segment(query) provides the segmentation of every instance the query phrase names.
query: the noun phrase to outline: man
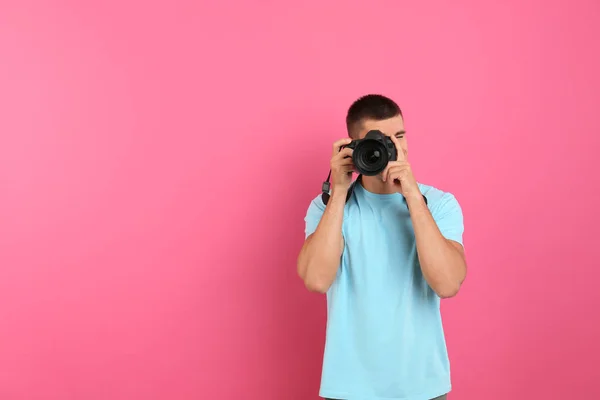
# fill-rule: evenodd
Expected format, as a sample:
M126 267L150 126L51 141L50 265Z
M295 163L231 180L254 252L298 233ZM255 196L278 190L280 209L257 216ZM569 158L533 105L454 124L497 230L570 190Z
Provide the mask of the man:
M298 273L309 290L327 294L328 312L326 339L320 390L320 396L330 399L361 400L417 400L444 399L451 388L449 363L440 313L440 299L455 296L466 276L466 266L462 244L463 222L461 208L453 195L424 184L418 183L408 162L407 136L401 111L395 101L380 95L366 95L350 106L347 116L348 138L335 142L330 163L332 180L329 200L325 203L320 194L311 202L306 215L306 240L298 257ZM352 186L352 174L355 170L351 157L354 150L343 146L363 137L371 130L378 130L391 138L398 152L397 161L391 161L381 174L374 176L360 176Z

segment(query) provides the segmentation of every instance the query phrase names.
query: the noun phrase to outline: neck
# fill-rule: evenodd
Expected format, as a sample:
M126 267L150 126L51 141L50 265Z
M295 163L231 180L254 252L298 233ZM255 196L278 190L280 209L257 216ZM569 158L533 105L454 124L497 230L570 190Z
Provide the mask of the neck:
M379 176L361 176L361 182L364 189L372 193L379 194L388 194L395 193L396 189L392 186L388 185L379 178Z

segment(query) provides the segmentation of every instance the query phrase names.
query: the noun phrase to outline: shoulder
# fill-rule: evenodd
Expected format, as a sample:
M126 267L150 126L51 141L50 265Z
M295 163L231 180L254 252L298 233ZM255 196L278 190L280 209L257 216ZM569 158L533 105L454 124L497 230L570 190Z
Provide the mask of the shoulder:
M320 193L311 199L306 214L307 219L313 218L319 219L325 211L326 205L323 199L323 193ZM351 201L346 201L344 208L344 220L346 220L349 207L351 207L353 202Z
M462 245L463 241L464 223L462 210L456 198L453 194L428 185L420 185L421 191L426 197L431 214L442 234L446 238Z
M311 200L306 211L305 221L312 220L319 220L324 212L326 207L322 199L322 194L320 193Z
M305 238L308 238L316 229L325 210L325 205L322 200L320 193L319 195L313 198L309 205L304 219L305 221Z
M456 196L452 193L430 185L419 183L419 186L422 193L427 199L427 203L431 212L434 216L442 215L448 212L461 212L461 208Z
M310 202L309 207L309 211L317 211L324 212L325 208L325 205L322 198L322 193L320 193L314 197Z

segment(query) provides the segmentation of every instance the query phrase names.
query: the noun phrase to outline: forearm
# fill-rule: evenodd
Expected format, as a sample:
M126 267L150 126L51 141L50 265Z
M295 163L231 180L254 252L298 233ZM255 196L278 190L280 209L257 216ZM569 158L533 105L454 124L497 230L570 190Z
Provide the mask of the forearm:
M308 289L316 292L325 293L334 281L338 270L343 249L342 225L344 208L345 204L346 192L342 190L337 191L334 189L320 221L314 233L307 238L299 255L298 260L298 272Z
M466 266L463 253L460 249L442 235L422 196L416 196L412 198L406 198L409 209L414 231L419 262L425 279L433 290L442 298L451 297L457 293L466 275Z

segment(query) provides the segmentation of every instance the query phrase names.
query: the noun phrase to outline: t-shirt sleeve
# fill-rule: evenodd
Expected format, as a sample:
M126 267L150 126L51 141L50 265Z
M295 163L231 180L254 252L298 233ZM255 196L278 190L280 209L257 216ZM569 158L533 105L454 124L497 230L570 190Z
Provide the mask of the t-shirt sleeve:
M463 245L463 237L464 227L462 210L455 196L449 193L445 193L440 200L440 203L433 215L434 218L440 231L445 238L449 240L455 241Z
M320 195L313 199L308 208L305 218L305 238L312 234L316 229L318 225L325 210L325 206L322 201L321 197Z

